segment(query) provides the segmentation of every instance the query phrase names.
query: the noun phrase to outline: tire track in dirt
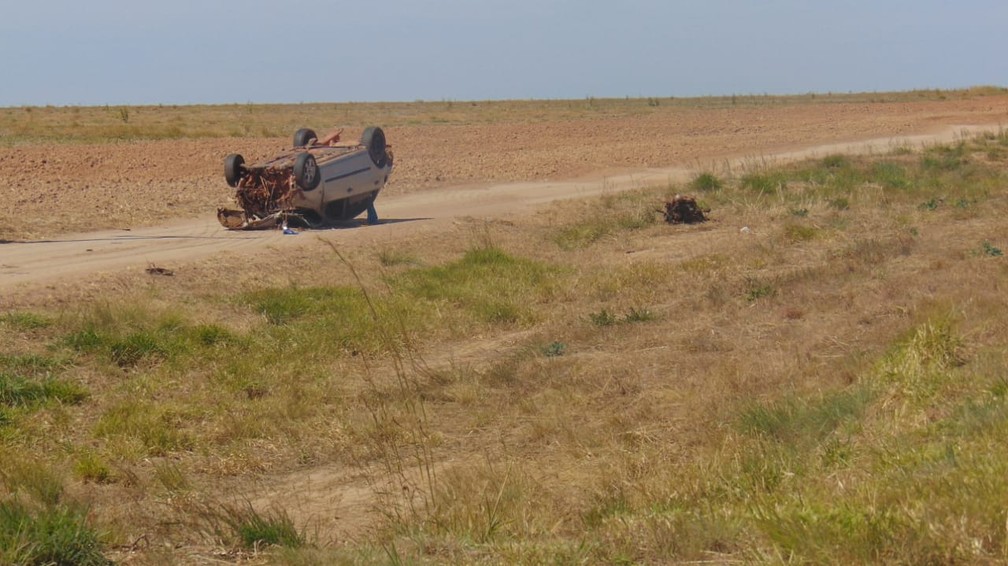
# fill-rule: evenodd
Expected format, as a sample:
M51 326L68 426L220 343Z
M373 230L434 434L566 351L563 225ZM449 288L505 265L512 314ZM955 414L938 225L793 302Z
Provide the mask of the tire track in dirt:
M33 241L0 242L0 291L11 289L24 290L50 282L154 264L181 263L224 253L251 254L267 245L281 248L301 245L308 239L282 235L281 231L233 232L223 229L209 211L206 217L163 226L130 230L108 230ZM650 186L686 182L698 168L669 167L624 170L612 175L595 175L568 181L543 181L455 186L386 197L378 201L382 223L376 226L314 231L314 235L326 241L337 241L344 245L363 241L391 241L409 236L419 224L443 222L462 217L496 217L525 212L558 200L585 198ZM984 126L952 126L936 134L879 138L861 141L819 145L772 155L752 155L724 162L733 169L767 163L791 161L836 153L880 153L899 147L910 147L953 141L959 137L999 130L999 125Z

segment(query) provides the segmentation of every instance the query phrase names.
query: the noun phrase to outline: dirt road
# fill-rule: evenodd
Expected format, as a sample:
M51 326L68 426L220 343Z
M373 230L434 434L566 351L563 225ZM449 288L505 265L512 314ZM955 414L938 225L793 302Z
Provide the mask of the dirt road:
M280 248L300 245L309 238L287 235L279 231L231 232L223 229L209 212L202 217L168 225L130 230L108 230L29 241L0 243L0 292L7 290L24 291L55 280L80 279L90 275L152 265L175 265L218 254L252 253L266 246ZM525 212L557 200L587 197L641 187L686 181L692 173L687 167L630 169L613 175L596 174L575 180L472 185L428 190L384 197L378 202L383 221L380 225L316 231L312 235L346 245L366 239L371 242L404 238L419 225L448 221L461 217L497 217ZM884 138L812 146L758 158L781 161L834 153L861 153L885 151L891 147L950 141L960 136L999 128L993 125L988 127L970 126L951 126L938 133ZM735 168L743 166L758 156L732 159L728 164Z

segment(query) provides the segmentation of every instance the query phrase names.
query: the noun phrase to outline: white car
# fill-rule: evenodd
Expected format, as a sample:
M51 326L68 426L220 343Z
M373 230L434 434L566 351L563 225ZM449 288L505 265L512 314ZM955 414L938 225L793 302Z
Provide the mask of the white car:
M393 157L381 127L370 127L365 129L359 142L319 144L315 132L306 128L299 129L294 135L293 148L271 159L248 166L240 154L229 154L224 161L225 177L228 184L235 188L235 198L242 211L218 209L218 218L225 227L231 229L271 228L291 223L317 227L350 220L367 211L369 224L378 222L373 204L393 168Z

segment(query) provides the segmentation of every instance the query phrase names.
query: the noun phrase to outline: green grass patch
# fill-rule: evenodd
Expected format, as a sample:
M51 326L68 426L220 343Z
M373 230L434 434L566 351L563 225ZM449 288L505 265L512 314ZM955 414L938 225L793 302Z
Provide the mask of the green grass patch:
M36 509L16 499L0 500L0 563L15 565L48 565L105 566L112 563L101 554L102 546L99 534L87 523L87 509L61 504Z
M810 205L819 203L837 210L846 210L855 206L925 203L924 209L935 210L944 202L982 203L1004 183L1008 173L1003 157L995 154L986 160L971 158L976 153L989 153L989 147L1000 147L995 141L978 138L951 145L931 147L923 153L893 153L882 158L837 155L771 168L765 167L726 181L723 188L717 191L718 199L736 200L753 192L777 197L788 209L794 211L813 210Z
M122 368L129 368L144 364L155 365L164 361L172 361L188 357L203 357L222 344L240 344L240 338L229 330L214 324L190 324L176 314L149 311L140 306L133 306L129 308L115 309L99 307L84 315L72 330L60 341L61 345L77 353L96 355Z
M950 322L944 319L937 319L924 323L917 327L886 356L881 364L880 375L884 381L902 384L908 387L911 391L920 393L922 389L931 389L937 374L944 374L964 362L962 341L954 331Z
M875 396L867 387L856 387L849 389L822 395L818 397L800 396L791 396L775 402L757 404L743 410L739 420L739 426L743 431L789 445L809 445L822 440L835 431L842 423L858 419Z
M21 375L46 376L59 371L69 365L69 360L33 353L26 354L0 354L0 371L5 370Z
M772 540L778 552L803 562L824 564L841 562L868 563L887 562L907 558L898 549L915 538L908 521L894 510L883 509L851 502L808 502L800 501L783 505L758 507L754 515L760 530Z
M754 302L761 299L775 296L777 291L773 284L769 282L761 280L757 278L750 277L745 280L745 297L747 301Z
M94 433L96 437L109 439L123 438L139 442L148 456L164 456L177 451L186 451L192 449L195 443L192 433L187 430L191 416L179 411L172 410L163 404L153 404L136 401L124 401L104 411L95 425Z
M999 257L1003 256L1003 251L999 248L995 246L988 241L984 241L981 247L982 254L991 257Z
M650 321L656 318L652 311L645 307L640 308L632 307L621 317L605 308L595 312L589 313L588 317L591 322L596 326L602 327L611 326L621 323L637 323Z
M28 331L42 329L52 326L53 322L49 317L29 312L11 312L0 315L0 325L6 326L13 329L23 331Z
M851 160L848 156L841 154L835 154L824 157L820 162L823 168L836 170L843 169L849 169L853 166Z
M234 509L228 514L227 521L234 531L244 548L257 548L263 546L279 546L289 548L298 548L306 545L306 538L303 532L298 531L290 517L283 510L275 510L265 513L257 512L250 506L240 509Z
M277 508L264 512L257 511L248 501L240 504L197 503L188 511L199 520L206 532L214 538L243 549L258 549L268 546L273 546L290 549L296 549L308 546L308 539L304 532L297 529L293 521L284 510Z
M967 150L967 146L965 142L960 142L953 145L942 145L933 147L928 149L921 158L920 163L921 167L925 170L945 172L958 170L967 164L968 160L966 156Z
M272 325L282 325L306 318L316 318L339 312L347 313L347 317L356 320L369 313L369 309L362 290L348 287L329 287L307 288L292 287L267 289L250 293L244 296L242 300L258 312Z
M750 173L745 175L740 178L739 183L743 189L761 194L771 194L786 190L788 186L789 177L785 171L780 169L771 169L755 173Z
M107 462L93 450L85 450L79 455L74 463L73 470L75 476L86 482L98 483L100 484L109 483L112 479L112 472Z
M700 174L691 181L689 185L690 189L694 191L703 193L716 191L721 189L724 185L723 181L713 174L708 172Z
M817 238L820 234L820 229L813 226L795 223L789 223L784 226L783 232L783 236L786 241L793 243L808 242Z
M618 320L616 315L604 308L597 312L589 313L589 319L594 325L603 327L607 326L611 326L617 323Z
M410 271L390 279L393 288L407 296L437 303L444 302L464 310L481 322L493 324L526 324L537 320L535 305L536 301L547 300L552 294L560 273L558 269L536 261L514 257L497 248L488 247L469 250L460 260L441 266Z
M25 407L33 407L52 402L68 404L77 404L87 398L88 393L84 388L74 383L53 378L46 378L39 380L25 378L0 372L0 405L12 408Z
M889 189L903 190L909 188L911 184L911 179L907 170L906 166L898 162L890 161L879 161L872 164L870 179L879 184L883 187Z

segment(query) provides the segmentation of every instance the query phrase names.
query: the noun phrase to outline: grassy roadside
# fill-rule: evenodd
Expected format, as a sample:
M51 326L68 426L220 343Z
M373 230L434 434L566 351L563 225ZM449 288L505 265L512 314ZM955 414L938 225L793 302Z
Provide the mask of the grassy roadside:
M869 157L830 156L793 165L700 175L689 186L656 188L557 206L543 215L470 231L436 247L422 241L340 257L322 249L318 269L285 287L257 286L226 295L216 284L198 294L115 296L70 312L20 311L0 314L0 561L45 563L47 543L97 564L106 556L150 563L185 562L206 554L294 564L365 561L534 563L699 561L908 562L1004 561L1008 556L1004 510L1008 449L1002 432L1008 424L1004 214L1008 208L1008 137L1003 133L924 150ZM332 509L303 512L282 497L263 502L255 496L263 477L334 468L365 471L376 518L350 538L332 542L341 525L321 521ZM712 223L689 227L664 226L652 212L663 197L690 191L712 209Z

